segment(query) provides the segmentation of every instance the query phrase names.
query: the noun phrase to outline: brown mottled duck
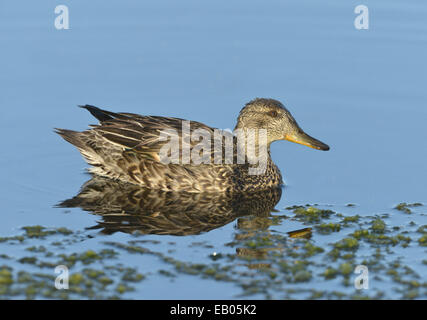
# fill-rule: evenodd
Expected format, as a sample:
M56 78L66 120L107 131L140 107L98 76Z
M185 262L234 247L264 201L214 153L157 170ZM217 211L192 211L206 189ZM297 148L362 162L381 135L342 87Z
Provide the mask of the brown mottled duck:
M282 177L279 169L273 162L270 155L270 143L279 140L286 140L305 145L318 150L329 150L329 146L305 133L299 126L288 110L278 101L273 99L257 98L246 104L239 113L235 130L247 131L265 129L265 139L255 139L254 154L266 150L266 165L262 173L254 174L250 171L255 165L251 160L248 149L249 143L244 145L244 161L236 161L239 147L238 139L232 134L232 161L225 156L227 135L220 137L220 151L215 143L219 138L209 140L210 150L200 147L201 137L194 139L195 134L202 131L215 137L216 129L195 121L189 122L189 131L185 130L184 119L155 116L145 116L129 113L114 113L88 105L82 106L101 122L87 131L79 132L63 129L55 129L65 140L76 146L86 160L93 167L89 170L94 174L138 185L147 188L160 190L198 193L205 192L223 192L230 193L259 191L282 185ZM163 147L173 139L161 139L162 133L174 131L179 139L177 147L179 152L178 159L184 160L184 150L188 150L191 155L203 153L203 162L199 163L179 161L165 162L161 155ZM221 157L219 163L217 160L218 150Z

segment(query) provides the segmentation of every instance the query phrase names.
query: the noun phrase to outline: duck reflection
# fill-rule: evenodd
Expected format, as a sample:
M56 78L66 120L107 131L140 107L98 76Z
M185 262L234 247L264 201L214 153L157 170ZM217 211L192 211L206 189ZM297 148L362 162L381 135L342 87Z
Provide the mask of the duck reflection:
M58 207L71 208L79 207L84 210L101 216L102 220L89 229L101 229L102 233L111 234L119 231L129 233L137 232L145 234L174 235L195 235L221 227L242 216L253 216L261 218L252 221L266 221L281 197L282 189L279 187L247 194L193 193L184 193L168 192L143 188L139 186L95 176L83 185L79 193L74 197L59 204Z

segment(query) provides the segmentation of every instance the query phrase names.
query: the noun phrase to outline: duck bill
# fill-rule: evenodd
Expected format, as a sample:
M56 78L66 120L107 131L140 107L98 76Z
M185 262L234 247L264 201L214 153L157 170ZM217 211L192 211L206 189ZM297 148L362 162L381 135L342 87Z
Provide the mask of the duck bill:
M329 146L318 140L301 131L297 133L293 134L286 134L284 139L289 141L307 146L314 149L326 151L330 149Z

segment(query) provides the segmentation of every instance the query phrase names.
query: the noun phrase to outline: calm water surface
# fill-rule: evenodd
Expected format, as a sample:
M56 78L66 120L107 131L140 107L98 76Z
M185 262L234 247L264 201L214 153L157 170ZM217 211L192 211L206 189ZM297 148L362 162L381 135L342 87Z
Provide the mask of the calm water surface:
M426 298L426 206L409 207L410 213L394 209L401 202L427 204L426 146L427 90L427 5L422 1L369 1L370 30L355 30L353 22L358 1L233 1L157 1L108 3L76 0L69 4L71 30L56 30L54 25L56 1L3 1L0 5L0 88L2 155L0 159L2 218L0 226L0 264L4 280L11 275L12 282L0 288L0 297L37 298L57 297L58 292L49 292L54 280L35 280L35 272L54 277L53 266L60 261L70 266L70 274L83 274L83 280L73 277L72 287L84 289L69 292L70 299L92 297L87 280L97 284L99 297L148 298L338 298L342 297L401 298ZM148 232L146 228L113 229L111 223L139 223L134 221L110 220L89 213L97 210L80 204L67 209L55 206L77 195L80 188L90 177L85 172L86 165L77 151L52 132L54 127L82 130L95 121L89 114L75 106L88 103L113 110L152 115L165 115L200 121L218 128L233 128L240 108L253 97L270 97L283 101L306 132L332 146L330 152L321 152L288 142L277 142L272 145L272 157L283 173L286 185L277 204L266 203L267 213L247 215L229 206L230 219L210 229L194 228L177 237L168 225L156 226L163 232ZM370 267L370 290L356 290L353 285L354 266L364 263ZM88 269L103 270L110 282L87 276ZM37 224L53 234L34 234L21 228ZM326 211L292 209L288 207L307 204ZM358 240L355 247L337 244L349 238ZM24 271L33 275L33 280L18 282ZM370 230L371 236L355 236L354 232L361 229ZM287 233L310 227L312 232ZM358 221L348 222L343 219L357 215ZM75 263L70 263L73 252L79 257ZM186 224L178 217L171 222ZM337 259L335 249L344 250ZM122 210L123 202L113 203ZM71 232L57 231L62 226ZM209 215L217 209L202 211ZM11 239L23 234L25 239Z

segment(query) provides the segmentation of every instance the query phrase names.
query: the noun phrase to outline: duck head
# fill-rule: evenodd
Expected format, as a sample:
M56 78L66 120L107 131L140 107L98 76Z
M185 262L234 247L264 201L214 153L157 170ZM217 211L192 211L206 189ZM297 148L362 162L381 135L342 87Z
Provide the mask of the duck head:
M329 146L305 133L299 126L289 111L284 107L282 103L274 99L256 98L245 105L239 113L237 124L235 129L267 129L267 141L268 145L277 140L286 140L316 149L325 151L329 150Z

